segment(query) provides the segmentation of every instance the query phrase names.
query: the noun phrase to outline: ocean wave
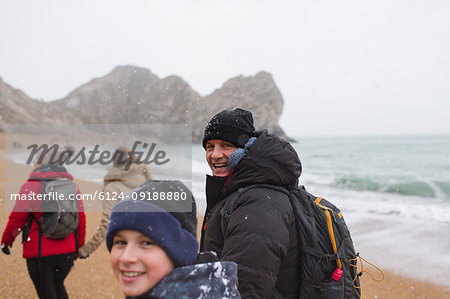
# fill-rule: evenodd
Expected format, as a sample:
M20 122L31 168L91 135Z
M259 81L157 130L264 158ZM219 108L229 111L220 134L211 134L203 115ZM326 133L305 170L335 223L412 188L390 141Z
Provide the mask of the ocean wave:
M336 178L334 182L335 186L348 189L360 191L370 191L386 193L390 193L409 196L416 196L430 198L450 199L450 182L444 181L420 180L390 182L386 182L369 177L360 177L342 176Z

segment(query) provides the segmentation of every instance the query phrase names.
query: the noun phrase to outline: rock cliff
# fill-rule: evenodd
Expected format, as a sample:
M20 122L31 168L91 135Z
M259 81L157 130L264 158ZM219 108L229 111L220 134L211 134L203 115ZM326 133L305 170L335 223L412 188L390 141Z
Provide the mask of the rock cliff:
M201 140L203 129L211 116L223 109L237 106L249 109L253 112L256 128L266 128L282 137L287 138L278 123L283 107L283 100L280 92L269 73L262 72L250 77L241 76L230 79L208 96L202 97L195 91L182 79L176 76L171 76L161 79L146 69L133 66L119 66L106 76L94 79L87 83L77 88L64 98L50 102L44 102L31 99L21 91L13 88L0 79L0 129L7 123L89 123L93 124L152 123L188 123L193 125L193 138L195 142Z
M3 131L4 124L52 124L75 123L81 123L81 120L70 111L64 108L59 107L50 102L45 102L32 99L23 92L7 84L0 77L0 131Z

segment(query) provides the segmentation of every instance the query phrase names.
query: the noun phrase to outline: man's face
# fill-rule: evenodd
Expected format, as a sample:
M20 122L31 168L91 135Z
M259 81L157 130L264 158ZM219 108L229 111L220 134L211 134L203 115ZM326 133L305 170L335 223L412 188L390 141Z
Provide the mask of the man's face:
M228 167L228 159L231 154L238 148L231 143L227 141L219 139L211 139L206 142L206 159L212 171L214 176L224 177L229 175L230 171Z

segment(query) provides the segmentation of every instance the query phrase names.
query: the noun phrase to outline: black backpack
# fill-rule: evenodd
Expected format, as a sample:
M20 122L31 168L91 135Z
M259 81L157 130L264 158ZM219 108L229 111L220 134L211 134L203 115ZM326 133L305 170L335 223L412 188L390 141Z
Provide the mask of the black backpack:
M339 209L326 200L320 197L316 197L305 190L304 186L296 187L289 190L285 188L266 184L258 184L242 188L228 197L221 211L221 231L225 232L229 217L235 208L236 201L244 193L254 188L267 188L282 192L288 195L295 214L299 241L300 255L299 259L300 287L300 298L305 299L358 299L362 296L359 279L360 274L357 273L357 257L348 228Z
M41 239L42 235L49 239L54 239L58 240L63 239L70 235L71 233L75 233L76 250L78 250L77 233L77 229L79 221L78 204L76 197L78 193L77 187L72 180L65 178L56 178L58 179L45 180L41 180L42 184L42 193L43 199L41 202L41 212L42 210L40 221L31 213L32 220L35 221L39 229L39 249L38 257L41 257ZM31 220L23 233L23 243L25 242L32 224ZM50 195L56 196L62 196L59 198L55 198Z

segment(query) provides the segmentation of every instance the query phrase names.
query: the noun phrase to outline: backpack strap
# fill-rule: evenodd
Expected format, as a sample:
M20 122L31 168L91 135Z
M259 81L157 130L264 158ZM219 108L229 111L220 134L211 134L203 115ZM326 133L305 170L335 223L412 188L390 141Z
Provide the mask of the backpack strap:
M40 223L34 215L35 214L31 213L31 217L33 221L35 221L38 227L39 234L38 249L38 258L41 258L41 252L42 236L42 231Z
M79 245L78 242L78 226L74 231L75 247L76 247L75 256L79 255L78 254Z
M298 276L301 280L303 276L302 273L302 253L304 249L301 236L300 233L300 226L301 224L298 215L299 211L298 213L297 209L300 209L299 203L294 199L294 193L293 195L294 190L298 189L298 179L295 186L290 186L289 191L288 197L291 205L293 209L296 227L297 232L298 252L298 263L297 268ZM299 299L301 299L300 296L300 290L298 290L299 294Z
M20 243L24 244L27 241L29 233L30 232L33 221L31 218L31 216L30 215L23 229L22 234L22 242ZM30 213L31 214L32 214L31 210Z
M38 249L38 258L41 258L41 256L42 248L41 250L42 244L42 237L43 233L42 228L40 223L31 211L31 217L36 223L38 227L39 234ZM50 180L46 179L39 179L42 185L41 194L44 194L45 192L46 186ZM39 266L40 268L40 265Z
M325 214L327 221L327 226L329 234L331 244L336 257L336 261L338 268L342 269L342 265L341 260L337 257L338 251L335 237L334 232L333 223L331 218L334 217L334 212L329 208L321 204L320 203L322 199L322 197L317 197L315 201L314 202Z

